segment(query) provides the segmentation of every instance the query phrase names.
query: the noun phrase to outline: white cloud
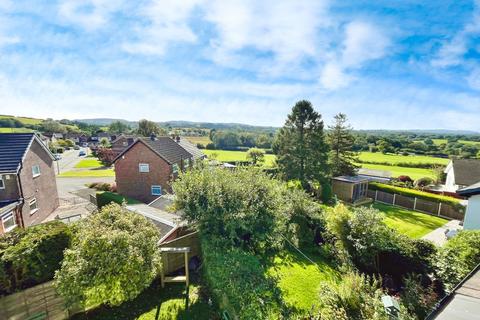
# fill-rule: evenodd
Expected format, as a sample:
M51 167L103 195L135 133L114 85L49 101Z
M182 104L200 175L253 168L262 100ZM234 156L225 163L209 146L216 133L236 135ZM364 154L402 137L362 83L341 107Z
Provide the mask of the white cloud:
M325 89L332 90L338 89L347 86L356 77L350 73L361 68L365 65L364 64L370 61L382 58L386 55L387 49L390 45L390 40L380 28L370 23L359 21L352 21L345 26L345 35L339 52L327 61L320 76L320 83Z
M189 19L195 6L201 1L197 0L184 0L180 1L174 0L153 0L145 8L141 9L140 15L148 20L148 25L139 27L136 29L137 40L123 43L123 49L130 53L136 53L152 55L160 55L164 54L167 47L170 43L177 42L183 42L192 43L196 41L197 37L189 25Z
M123 0L63 0L59 6L59 15L65 22L78 25L88 31L93 31L107 24L112 13L120 9L123 3Z

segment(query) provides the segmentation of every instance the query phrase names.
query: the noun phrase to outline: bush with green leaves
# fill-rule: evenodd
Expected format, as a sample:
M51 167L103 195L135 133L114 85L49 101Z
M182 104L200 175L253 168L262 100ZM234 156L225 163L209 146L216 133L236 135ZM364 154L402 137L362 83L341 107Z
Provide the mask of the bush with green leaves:
M157 245L160 236L156 227L144 217L129 211L116 204L105 205L100 211L78 222L73 240L72 247L65 251L65 256L60 268L55 275L55 284L58 291L65 299L67 305L85 305L90 306L99 304L118 305L125 301L133 299L147 287L157 275L161 267L159 251Z
M223 239L225 245L236 246L259 253L280 248L283 243L282 235L286 234L294 217L316 215L320 209L303 191L289 189L285 183L271 178L260 169L256 168L239 168L234 171L208 167L191 170L181 176L172 184L176 195L175 207L183 210L185 219L197 225L201 233Z
M376 279L354 272L350 272L342 275L342 281L338 282L328 282L321 285L319 296L319 318L323 320L338 320L383 319L387 320L388 316L385 311L381 299L383 292L381 288L381 282Z
M265 274L265 270L258 258L254 255L239 248L228 248L218 241L209 237L202 237L202 255L205 268L204 270L207 283L216 301L221 307L229 312L231 316L236 316L240 319L278 319L282 309L278 290L273 279L268 278Z
M56 270L58 269L63 258L64 250L70 246L72 235L70 228L64 223L57 221L53 221L47 223L34 226L24 229L17 229L8 233L0 238L0 294L6 294L42 283L52 279Z
M419 319L424 319L431 312L438 301L440 296L436 293L432 284L423 284L422 277L421 275L415 275L411 274L406 276L404 280L404 285L403 289L401 293L401 299L402 303L406 308L410 314L415 315Z
M447 290L451 290L480 263L480 231L467 230L459 233L451 239L440 249L436 263L437 269L437 273L442 280Z

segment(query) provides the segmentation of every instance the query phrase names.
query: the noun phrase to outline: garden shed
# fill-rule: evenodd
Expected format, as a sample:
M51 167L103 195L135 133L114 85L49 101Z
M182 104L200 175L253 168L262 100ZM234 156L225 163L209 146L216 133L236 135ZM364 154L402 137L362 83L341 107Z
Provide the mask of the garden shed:
M339 200L349 203L354 204L363 203L363 201L369 199L367 198L368 184L368 179L364 177L358 176L340 176L332 178L332 190Z

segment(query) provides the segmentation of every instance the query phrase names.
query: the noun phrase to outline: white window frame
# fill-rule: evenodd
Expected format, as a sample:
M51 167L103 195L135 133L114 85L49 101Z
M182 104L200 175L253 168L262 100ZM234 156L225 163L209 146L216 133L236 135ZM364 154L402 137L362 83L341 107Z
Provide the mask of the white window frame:
M162 186L160 185L152 185L151 188L151 195L154 196L161 196L162 194ZM160 192L158 193L154 193L154 188L160 188Z
M4 215L1 219L2 225L4 232L8 232L12 230L17 227L17 226L14 213L15 212L11 211L10 212ZM6 221L12 218L14 223L11 227L5 228L5 221Z
M139 163L139 172L142 173L148 173L149 171L149 164L147 163ZM143 166L143 170L142 168Z
M173 174L177 174L179 170L179 165L177 163L173 163L175 164L172 164L172 172Z
M0 175L0 188L1 190L5 189L5 183L3 179L3 177L4 176Z
M29 204L30 214L31 215L35 214L39 209L38 207L38 203L36 198L32 198L34 199L29 200ZM35 209L32 210L32 204L35 204Z
M34 178L39 176L41 175L40 166L38 165L33 165L32 168L32 175ZM36 174L35 171L37 171L33 169L37 168L38 170L38 171Z
M190 162L191 162L189 158L186 158L184 161L184 166L185 168L189 168L190 166Z
M128 141L123 141L122 144L124 147L128 146Z

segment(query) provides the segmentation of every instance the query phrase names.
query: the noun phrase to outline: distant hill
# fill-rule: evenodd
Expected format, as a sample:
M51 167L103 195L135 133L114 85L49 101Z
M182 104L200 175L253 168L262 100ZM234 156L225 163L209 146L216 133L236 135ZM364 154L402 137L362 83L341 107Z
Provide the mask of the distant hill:
M399 130L375 129L367 129L363 130L353 130L357 132L376 134L378 135L381 134L413 134L411 133L418 134L425 134L446 135L479 135L480 133L475 131L467 130L459 130L437 129L421 129Z
M130 125L135 125L138 123L135 121L130 121L122 119L108 118L95 118L91 119L75 119L72 121L76 121L92 125L104 126L108 126L113 122L119 121Z

